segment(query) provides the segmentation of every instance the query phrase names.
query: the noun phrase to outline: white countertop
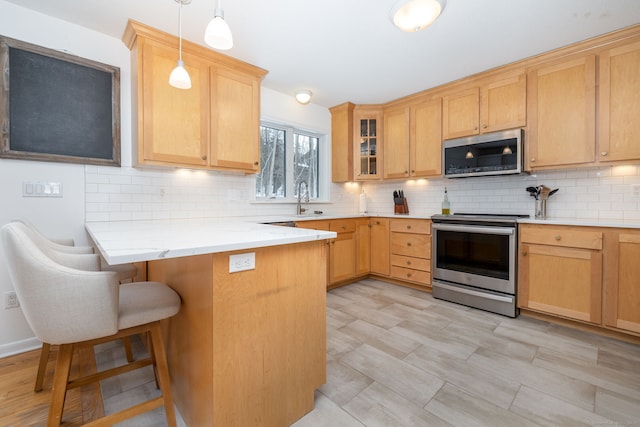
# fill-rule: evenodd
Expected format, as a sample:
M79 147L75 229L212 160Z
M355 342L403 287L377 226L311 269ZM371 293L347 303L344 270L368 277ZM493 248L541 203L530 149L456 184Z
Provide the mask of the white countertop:
M260 224L242 219L182 219L178 220L94 222L86 223L86 228L105 260L111 265L160 259L231 251L336 238L335 232Z
M574 226L606 227L623 228L640 228L640 220L634 220L598 219L558 218L550 218L544 219L526 218L524 219L519 219L517 223L526 224L555 225Z

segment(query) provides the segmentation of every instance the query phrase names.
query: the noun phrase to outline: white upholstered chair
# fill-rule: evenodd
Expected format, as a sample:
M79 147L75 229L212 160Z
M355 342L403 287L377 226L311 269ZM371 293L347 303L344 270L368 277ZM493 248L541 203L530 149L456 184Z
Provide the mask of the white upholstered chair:
M40 232L38 228L26 219L21 218L13 220L22 230L45 254L58 263L71 268L90 271L115 271L120 283L129 282L133 280L137 274L137 267L132 264L117 265L112 268L106 267L104 262L99 255L95 254L93 248L89 246L75 246L73 239L50 239ZM42 391L47 364L51 347L49 343L43 342L40 357L34 390L36 392ZM123 343L127 359L130 363L134 360L132 347L129 338L124 338Z
M155 368L162 396L99 419L99 425L111 425L164 404L168 426L176 425L170 382L160 321L178 313L181 301L179 295L165 284L154 282L136 282L120 285L116 272L88 271L67 267L57 262L40 249L19 224L14 222L4 225L0 230L0 236L7 261L8 270L26 319L36 335L42 342L60 345L54 375L48 425L56 426L61 423L66 390L152 364ZM149 333L151 345L149 358L80 378L69 379L74 347L89 346L145 332Z

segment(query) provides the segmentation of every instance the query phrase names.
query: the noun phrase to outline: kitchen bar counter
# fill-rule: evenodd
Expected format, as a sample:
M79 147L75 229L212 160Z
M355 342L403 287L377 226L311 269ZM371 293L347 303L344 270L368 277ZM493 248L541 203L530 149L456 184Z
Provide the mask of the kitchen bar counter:
M187 426L249 426L278 427L290 425L314 408L314 392L326 382L326 304L328 240L337 237L335 232L259 224L245 219L175 220L104 222L87 223L86 228L109 264L147 261L147 280L166 283L181 296L181 310L165 324L167 355L175 404Z
M86 229L109 265L195 255L215 253L297 243L335 238L336 232L271 226L240 219L223 220L219 219L184 219L178 220L95 222L86 223Z

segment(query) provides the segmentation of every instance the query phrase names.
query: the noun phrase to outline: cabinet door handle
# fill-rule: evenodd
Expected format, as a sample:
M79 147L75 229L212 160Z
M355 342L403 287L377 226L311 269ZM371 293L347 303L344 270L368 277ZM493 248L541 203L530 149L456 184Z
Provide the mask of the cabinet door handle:
M205 155L203 155L202 158L202 160L207 160L207 156Z
M409 231L411 229L411 225L407 225L406 229L407 228Z
M405 175L408 175L409 173L406 169L404 172Z
M536 160L535 158L531 158L530 162L534 163Z
M344 225L340 227L344 230L346 229L346 226L345 227Z
M560 241L561 239L561 235L556 235L555 238L556 241Z
M523 251L522 254L522 256L527 256L528 254L528 252L527 251Z
M606 151L602 151L601 153L601 157L602 155L603 157L608 155L608 152Z
M487 125L485 124L483 124L483 128L486 129L487 127Z
M409 248L411 246L411 242L408 242L407 245Z
M259 164L258 160L257 162L256 160L254 163L255 166L258 166Z

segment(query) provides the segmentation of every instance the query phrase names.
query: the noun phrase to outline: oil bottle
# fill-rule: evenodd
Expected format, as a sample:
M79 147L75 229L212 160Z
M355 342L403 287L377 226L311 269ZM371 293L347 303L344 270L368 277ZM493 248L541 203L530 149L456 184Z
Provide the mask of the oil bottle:
M447 189L445 186L444 197L442 203L442 215L450 215L450 203L448 197Z

